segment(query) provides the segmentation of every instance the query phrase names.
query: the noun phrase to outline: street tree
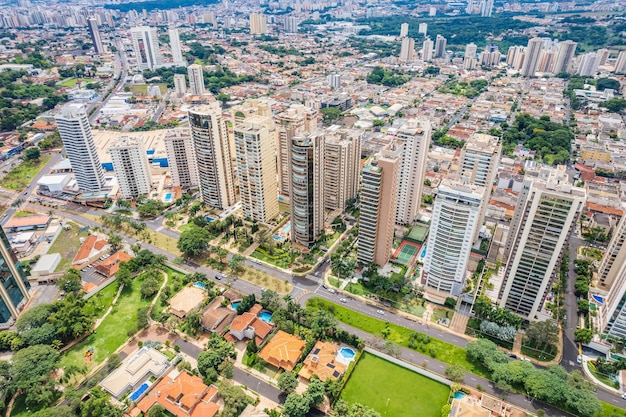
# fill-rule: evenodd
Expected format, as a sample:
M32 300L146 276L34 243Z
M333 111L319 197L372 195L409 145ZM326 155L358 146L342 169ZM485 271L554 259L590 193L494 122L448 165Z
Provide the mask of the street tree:
M288 394L294 391L298 385L298 378L293 372L289 371L285 371L279 376L278 381L278 388L282 391Z
M75 292L81 289L82 285L82 278L79 271L74 268L70 268L65 274L58 279L56 283L59 288L67 293Z
M310 409L310 404L308 399L303 396L296 393L292 391L287 397L284 404L283 412L286 417L305 417Z
M197 256L207 250L210 237L209 232L206 230L198 227L194 227L184 231L180 236L176 247L187 256Z
M457 364L451 364L446 367L445 371L445 375L453 381L456 382L462 382L465 376L465 370L461 365Z
M324 401L325 393L325 386L323 382L317 378L312 378L310 381L306 391L304 397L308 399L310 406L315 406L320 404Z

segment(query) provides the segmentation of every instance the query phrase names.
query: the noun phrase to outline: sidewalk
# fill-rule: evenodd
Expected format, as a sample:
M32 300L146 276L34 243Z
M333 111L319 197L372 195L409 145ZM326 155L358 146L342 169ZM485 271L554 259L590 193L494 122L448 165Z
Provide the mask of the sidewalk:
M592 381L594 385L598 386L607 391L614 393L618 395L622 395L621 391L605 384L599 380L592 374L588 368L588 362L583 356L582 364L582 368L585 375L587 377Z

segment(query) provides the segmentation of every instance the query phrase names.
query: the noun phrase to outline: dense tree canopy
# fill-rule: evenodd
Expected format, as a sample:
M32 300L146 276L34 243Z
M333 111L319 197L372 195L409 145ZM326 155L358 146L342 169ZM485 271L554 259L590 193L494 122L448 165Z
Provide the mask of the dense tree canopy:
M559 164L568 162L570 158L571 143L573 135L568 126L550 121L549 116L542 116L539 120L527 114L523 114L516 117L515 122L510 128L503 133L504 147L505 153L511 155L516 145L521 144L530 149L536 152L536 157L541 159L548 164Z

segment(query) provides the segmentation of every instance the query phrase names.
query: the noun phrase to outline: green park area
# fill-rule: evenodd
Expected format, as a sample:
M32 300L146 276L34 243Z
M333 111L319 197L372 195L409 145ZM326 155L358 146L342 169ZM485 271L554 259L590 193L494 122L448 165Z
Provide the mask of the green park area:
M602 411L593 417L626 417L626 409L619 407L601 401L602 407Z
M371 407L382 416L395 417L439 417L443 406L447 401L450 389L445 385L370 354L364 353L352 373L341 395L343 399L350 403L358 403Z
M98 80L87 78L81 78L79 79L75 78L71 78L63 81L59 83L58 84L59 87L63 87L70 88L76 86L79 80L81 82L81 86L83 86L88 83L92 83Z
M23 161L6 174L2 179L2 187L6 189L17 191L23 191L27 185L31 183L32 179L44 166L50 160L51 156L42 154L38 160Z
M334 315L337 320L394 343L428 355L437 360L450 364L459 364L466 370L480 376L489 377L486 371L481 365L470 362L467 358L465 349L407 328L365 315L319 298L311 298L306 305L315 308L322 308Z
M135 94L137 94L146 95L147 93L148 87L151 86L155 85L159 87L162 95L163 94L168 91L167 90L167 84L161 83L157 84L146 84L130 85L129 87L131 92Z

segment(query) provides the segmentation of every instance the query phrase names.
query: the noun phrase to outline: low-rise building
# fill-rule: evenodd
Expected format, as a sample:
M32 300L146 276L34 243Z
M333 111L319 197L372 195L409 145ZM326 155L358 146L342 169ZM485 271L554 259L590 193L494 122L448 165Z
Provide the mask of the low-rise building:
M187 286L182 290L171 298L169 302L169 309L172 314L179 318L184 318L191 312L201 307L202 304L206 298L206 291L201 288L194 286Z
M126 392L136 389L152 377L160 377L170 366L168 359L165 355L153 348L142 347L142 348L125 360L120 367L116 369L110 374L100 383L101 387L114 397L119 400Z
M301 356L306 344L305 341L293 335L291 335L281 330L279 330L275 336L271 340L259 353L259 357L260 357L272 366L290 371L294 369Z

